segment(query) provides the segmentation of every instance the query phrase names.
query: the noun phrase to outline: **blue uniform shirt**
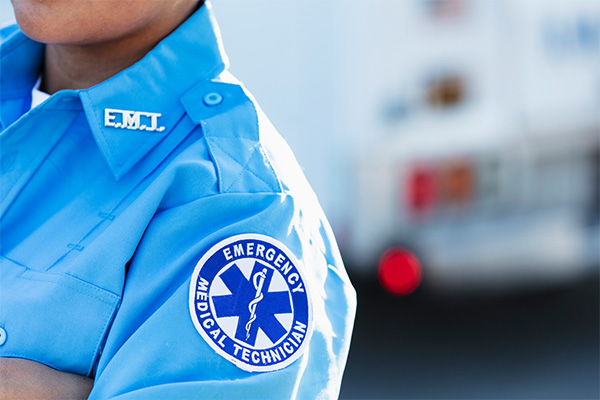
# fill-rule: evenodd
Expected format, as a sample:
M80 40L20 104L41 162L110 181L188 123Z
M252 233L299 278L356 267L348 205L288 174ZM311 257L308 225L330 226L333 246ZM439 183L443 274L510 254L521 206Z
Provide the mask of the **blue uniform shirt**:
M0 356L34 360L61 371L95 377L91 399L112 398L305 398L336 398L347 356L355 311L355 294L345 271L328 223L290 150L243 87L229 74L217 27L207 3L133 66L89 90L62 90L31 111L31 90L40 73L44 46L27 38L15 26L2 29L0 90L1 152L0 223Z

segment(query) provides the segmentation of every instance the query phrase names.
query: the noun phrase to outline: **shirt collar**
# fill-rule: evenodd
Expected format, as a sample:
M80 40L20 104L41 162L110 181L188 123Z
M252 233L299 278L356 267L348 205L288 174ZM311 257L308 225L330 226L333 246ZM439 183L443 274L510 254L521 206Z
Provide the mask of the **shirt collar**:
M100 151L118 180L169 134L182 118L185 112L179 100L184 93L201 81L213 79L228 67L228 61L223 49L219 28L213 15L211 4L207 2L173 32L159 43L140 61L107 80L89 89L75 91L80 97L86 117ZM39 71L42 56L35 58L44 50L27 38L25 46L29 60L28 74L24 75L22 71L14 74L25 77L9 84L12 88L19 90L13 83L18 83L30 92ZM73 93L73 91L61 91L55 95ZM8 93L3 86L2 93Z
M4 28L0 33L1 44L0 47L0 76L0 95L3 100L9 98L18 97L26 93L30 92L39 75L43 60L44 49L44 45L28 39L15 25Z

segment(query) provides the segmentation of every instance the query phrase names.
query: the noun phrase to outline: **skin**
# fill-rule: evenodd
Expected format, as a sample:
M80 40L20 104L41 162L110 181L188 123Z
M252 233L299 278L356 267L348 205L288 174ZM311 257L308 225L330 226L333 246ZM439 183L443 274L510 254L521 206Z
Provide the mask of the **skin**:
M87 398L93 386L93 380L82 376L60 372L37 362L15 358L0 358L0 400L21 399L41 400L46 399L83 399Z
M87 89L107 79L138 61L161 40L174 30L200 6L198 0L12 0L17 22L24 33L31 38L46 45L44 68L42 72L41 90L51 94L64 89ZM61 372L34 361L15 358L0 358L0 400L19 399L86 399L93 386L93 379Z
M138 61L162 39L170 33L186 19L198 6L198 0L12 0L18 25L27 36L39 42L46 43L45 64L43 72L41 90L51 94L63 89L86 89L107 79Z

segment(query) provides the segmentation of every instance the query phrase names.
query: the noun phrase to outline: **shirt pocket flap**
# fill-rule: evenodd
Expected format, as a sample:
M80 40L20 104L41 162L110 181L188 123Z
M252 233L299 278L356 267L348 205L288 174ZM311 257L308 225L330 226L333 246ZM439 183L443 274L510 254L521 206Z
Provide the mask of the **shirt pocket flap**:
M59 370L86 376L90 374L103 344L105 336L120 302L120 296L69 275L49 273L25 270L8 289L9 293L2 295L2 319L0 323L4 326L7 336L6 343L0 349L0 356L25 358L45 364Z

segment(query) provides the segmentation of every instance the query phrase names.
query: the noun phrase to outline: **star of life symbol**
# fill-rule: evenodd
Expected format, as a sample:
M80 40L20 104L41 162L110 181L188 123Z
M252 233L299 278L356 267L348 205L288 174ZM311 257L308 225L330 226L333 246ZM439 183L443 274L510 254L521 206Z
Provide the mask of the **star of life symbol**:
M237 366L247 371L260 372L281 369L295 361L304 352L312 331L312 308L307 287L298 262L290 251L281 243L269 237L253 234L244 234L227 239L212 247L197 264L191 281L189 303L191 317L196 328L212 349Z
M158 113L126 110L112 109L108 108L104 110L104 126L132 130L136 130L154 132L161 132L165 130L165 126L158 126L158 120L162 114Z

